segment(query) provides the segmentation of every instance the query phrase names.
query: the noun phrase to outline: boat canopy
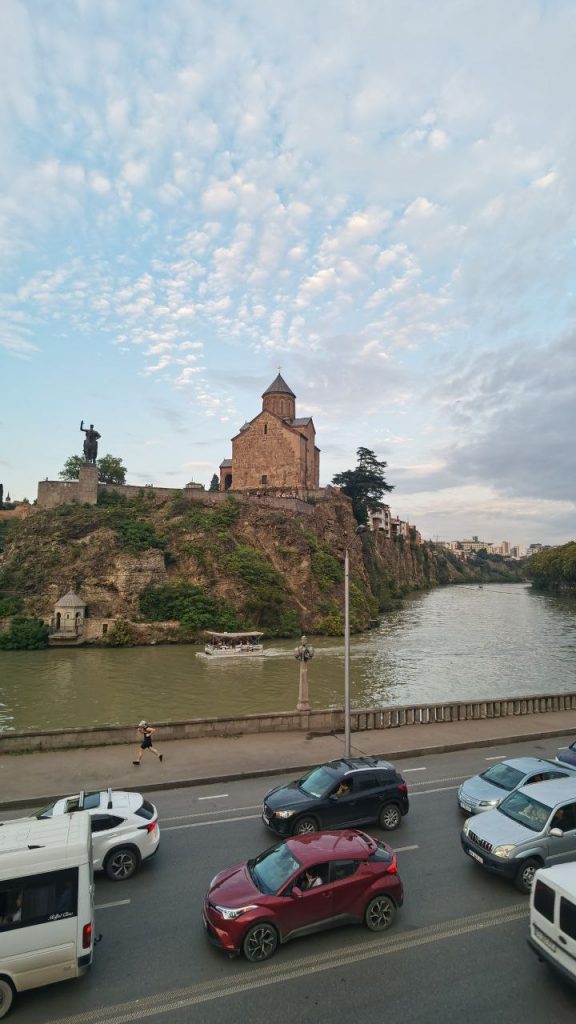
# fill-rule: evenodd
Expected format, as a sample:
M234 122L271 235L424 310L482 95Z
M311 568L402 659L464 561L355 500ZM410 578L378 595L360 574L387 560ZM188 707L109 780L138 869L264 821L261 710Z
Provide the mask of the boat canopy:
M217 632L205 630L206 635L215 638L225 640L236 640L241 639L262 637L264 633L255 631L245 632Z

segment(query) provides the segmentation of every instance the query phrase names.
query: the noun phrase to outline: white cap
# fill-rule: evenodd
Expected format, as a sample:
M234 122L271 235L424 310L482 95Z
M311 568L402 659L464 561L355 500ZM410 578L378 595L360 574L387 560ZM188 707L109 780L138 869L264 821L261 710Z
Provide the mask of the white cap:
M144 726L148 725L147 724L146 720L144 720L139 723L139 727Z

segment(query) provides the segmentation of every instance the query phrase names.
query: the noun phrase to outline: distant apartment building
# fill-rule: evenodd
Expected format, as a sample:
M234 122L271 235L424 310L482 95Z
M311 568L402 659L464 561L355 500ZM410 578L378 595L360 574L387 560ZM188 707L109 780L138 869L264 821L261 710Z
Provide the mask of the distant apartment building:
M369 513L369 529L372 531L376 530L383 531L385 537L389 539L391 536L391 518L390 507L383 503L378 510Z

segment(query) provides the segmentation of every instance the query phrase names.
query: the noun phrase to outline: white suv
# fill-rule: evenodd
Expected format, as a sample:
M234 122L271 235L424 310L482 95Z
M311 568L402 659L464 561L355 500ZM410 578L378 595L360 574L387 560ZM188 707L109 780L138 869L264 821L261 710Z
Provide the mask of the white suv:
M157 808L138 793L108 790L107 791L85 792L66 798L59 799L38 811L35 817L41 819L82 810L88 811L91 817L93 849L93 865L95 870L104 870L111 881L121 881L130 878L138 868L141 862L153 856L157 851L160 839Z

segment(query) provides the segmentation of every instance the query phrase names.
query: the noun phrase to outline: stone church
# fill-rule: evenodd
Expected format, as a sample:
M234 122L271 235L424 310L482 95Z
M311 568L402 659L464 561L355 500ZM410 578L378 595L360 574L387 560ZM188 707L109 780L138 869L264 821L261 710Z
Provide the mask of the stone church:
M296 396L279 373L276 378L263 394L262 411L244 425L232 440L232 458L223 460L220 466L220 490L251 491L258 493L269 492L302 496L319 487L319 461L320 451L315 444L315 428L311 417L296 417Z

